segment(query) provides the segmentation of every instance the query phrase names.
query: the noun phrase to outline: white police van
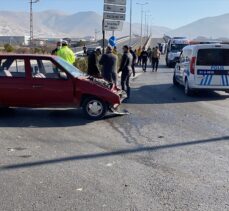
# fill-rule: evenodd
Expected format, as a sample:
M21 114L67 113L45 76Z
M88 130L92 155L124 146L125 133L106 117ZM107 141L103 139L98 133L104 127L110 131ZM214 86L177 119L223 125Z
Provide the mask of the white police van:
M174 86L180 84L184 86L186 95L192 95L194 90L212 90L229 91L229 45L225 44L198 44L196 45L191 45L184 48L183 49L180 55L179 61L176 63L173 79Z
M179 58L180 54L182 50L185 46L189 45L189 40L187 38L183 37L175 37L170 39L167 46L166 59L166 65L169 67L175 67L176 63Z

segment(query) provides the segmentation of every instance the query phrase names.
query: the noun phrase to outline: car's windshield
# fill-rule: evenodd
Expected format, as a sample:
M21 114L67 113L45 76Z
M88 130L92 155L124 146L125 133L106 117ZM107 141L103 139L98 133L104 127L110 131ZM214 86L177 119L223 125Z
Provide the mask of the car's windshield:
M74 77L78 77L86 75L84 73L74 66L70 64L61 58L60 57L56 57L55 60L63 67L64 67L65 70Z
M171 51L174 52L181 52L183 48L187 46L187 44L172 44L171 47Z

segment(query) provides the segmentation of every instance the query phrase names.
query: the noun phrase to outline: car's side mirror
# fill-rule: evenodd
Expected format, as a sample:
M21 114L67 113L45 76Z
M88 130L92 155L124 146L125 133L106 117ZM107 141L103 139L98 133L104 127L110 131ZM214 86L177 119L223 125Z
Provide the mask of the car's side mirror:
M59 75L61 79L66 80L68 79L68 77L66 73L64 72L60 72Z

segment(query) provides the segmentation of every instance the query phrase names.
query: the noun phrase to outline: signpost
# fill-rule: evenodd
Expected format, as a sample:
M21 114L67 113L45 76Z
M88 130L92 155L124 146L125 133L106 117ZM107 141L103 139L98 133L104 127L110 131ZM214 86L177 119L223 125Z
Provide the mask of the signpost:
M114 20L123 20L124 21L126 17L125 16L127 15L123 14L113 13L108 12L104 12L104 19L107 20L107 19Z
M121 31L123 27L123 22L125 21L126 17L126 8L127 0L104 0L104 11L102 29L103 27L103 54L105 51L105 45L104 47L105 39L105 31L112 31L114 36L114 31ZM111 38L115 40L115 38L113 35Z
M126 5L127 1L125 0L104 0L104 4L108 4L121 5Z
M105 4L104 7L104 11L118 13L124 13L125 15L126 11L126 6L113 5L109 5Z
M104 23L104 27L105 31L121 31L123 27L123 22L121 21L105 20Z

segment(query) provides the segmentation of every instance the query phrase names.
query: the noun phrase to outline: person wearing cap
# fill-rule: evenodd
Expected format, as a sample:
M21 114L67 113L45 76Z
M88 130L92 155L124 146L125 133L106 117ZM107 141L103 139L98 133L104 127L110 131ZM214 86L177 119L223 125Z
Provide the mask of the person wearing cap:
M114 83L117 87L117 66L118 58L112 51L112 49L109 45L106 49L106 53L103 55L102 56L99 62L100 65L102 65L102 74L103 78L109 82Z
M96 78L100 77L100 73L99 69L98 65L99 67L98 60L100 55L102 54L100 49L98 47L98 49L88 56L88 67L87 74L94 77L98 77Z
M121 82L122 90L127 92L127 99L129 99L130 95L130 86L129 82L131 74L132 74L132 70L133 58L129 50L129 47L125 45L124 47L123 45L123 55L121 60L120 69L119 67L119 72L122 72L121 77Z
M57 55L58 50L60 50L62 46L62 42L60 41L58 41L56 45L56 48L50 53L53 55Z
M68 42L64 40L62 42L62 48L61 48L57 51L57 55L66 61L71 64L74 64L75 60L75 55L72 50L68 47Z

